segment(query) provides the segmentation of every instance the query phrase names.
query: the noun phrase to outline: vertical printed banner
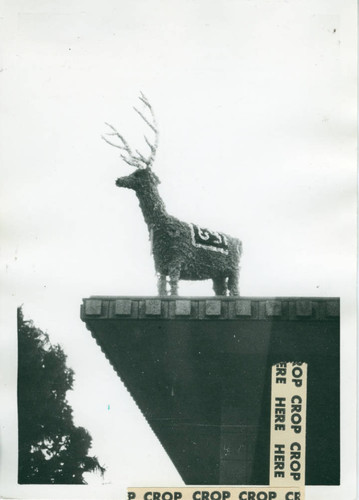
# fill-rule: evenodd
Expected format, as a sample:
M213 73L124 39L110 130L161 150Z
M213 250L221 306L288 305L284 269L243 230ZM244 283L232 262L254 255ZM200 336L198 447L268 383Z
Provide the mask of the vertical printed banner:
M300 362L283 362L272 366L271 416L270 461L270 485L285 487L295 486L299 487L305 485L305 462L306 416L307 378L307 364Z

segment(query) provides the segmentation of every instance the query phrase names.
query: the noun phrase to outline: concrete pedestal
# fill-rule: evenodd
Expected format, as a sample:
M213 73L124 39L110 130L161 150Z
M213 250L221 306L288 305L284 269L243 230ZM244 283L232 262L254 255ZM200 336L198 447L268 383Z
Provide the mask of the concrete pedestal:
M316 298L250 298L92 297L84 300L81 312L81 318L124 383L173 462L186 484L268 484L269 472L269 449L271 370L272 364L284 361L302 361L308 363L307 454L306 484L339 484L339 300Z

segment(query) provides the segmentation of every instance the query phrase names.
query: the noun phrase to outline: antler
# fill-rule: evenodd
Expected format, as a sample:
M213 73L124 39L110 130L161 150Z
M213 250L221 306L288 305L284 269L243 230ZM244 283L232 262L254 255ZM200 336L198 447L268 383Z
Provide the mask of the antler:
M150 149L150 155L146 158L137 148L134 153L125 139L111 124L107 123L105 124L113 131L106 134L107 136L115 136L120 142L116 144L112 142L104 136L101 137L109 144L122 150L121 157L127 164L136 168L150 168L154 161L158 146L158 132L156 120L152 107L147 99L141 91L139 99L145 106L150 111L152 122L140 111L135 106L134 109L137 113L153 131L155 135L154 144L151 143L145 135L144 138Z

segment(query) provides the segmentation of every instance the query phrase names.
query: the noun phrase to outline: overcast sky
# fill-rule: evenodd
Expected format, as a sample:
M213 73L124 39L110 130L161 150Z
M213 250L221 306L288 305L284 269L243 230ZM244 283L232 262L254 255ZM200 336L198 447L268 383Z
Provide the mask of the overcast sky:
M24 304L24 314L62 346L76 375L74 390L68 397L75 411L76 424L86 427L94 438L93 451L107 468L104 486L100 477L90 479L95 485L84 488L37 488L35 497L116 498L128 485L183 484L179 476L131 398L78 316L82 298L92 295L156 295L156 281L146 227L134 193L115 187L115 179L132 171L119 157L119 151L100 140L108 121L117 127L135 147L143 148L144 124L132 109L143 90L155 110L160 132L158 155L153 168L161 180L160 191L169 212L179 218L241 238L244 249L240 284L242 296L333 296L342 298L342 335L349 341L341 347L346 360L342 380L350 380L355 361L353 342L355 333L350 314L354 312L356 219L355 208L356 47L355 42L356 18L354 0L221 0L147 0L97 1L4 0L1 33L1 161L2 243L1 264L2 366L7 366L2 387L1 480L7 495L31 498L35 490L28 487L16 487L16 307ZM212 283L180 283L180 295L212 295ZM343 426L354 426L353 404L346 400ZM350 436L341 441L349 454Z

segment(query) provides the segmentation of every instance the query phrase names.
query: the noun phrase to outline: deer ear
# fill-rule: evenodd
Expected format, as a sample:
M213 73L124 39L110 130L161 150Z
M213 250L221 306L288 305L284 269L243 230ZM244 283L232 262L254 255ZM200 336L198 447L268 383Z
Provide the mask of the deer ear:
M155 183L157 185L161 183L160 179L158 177L153 171L150 167L147 167L147 169L149 172L152 179Z
M158 177L155 173L152 172L152 175L154 180L157 185L161 183L160 179Z

